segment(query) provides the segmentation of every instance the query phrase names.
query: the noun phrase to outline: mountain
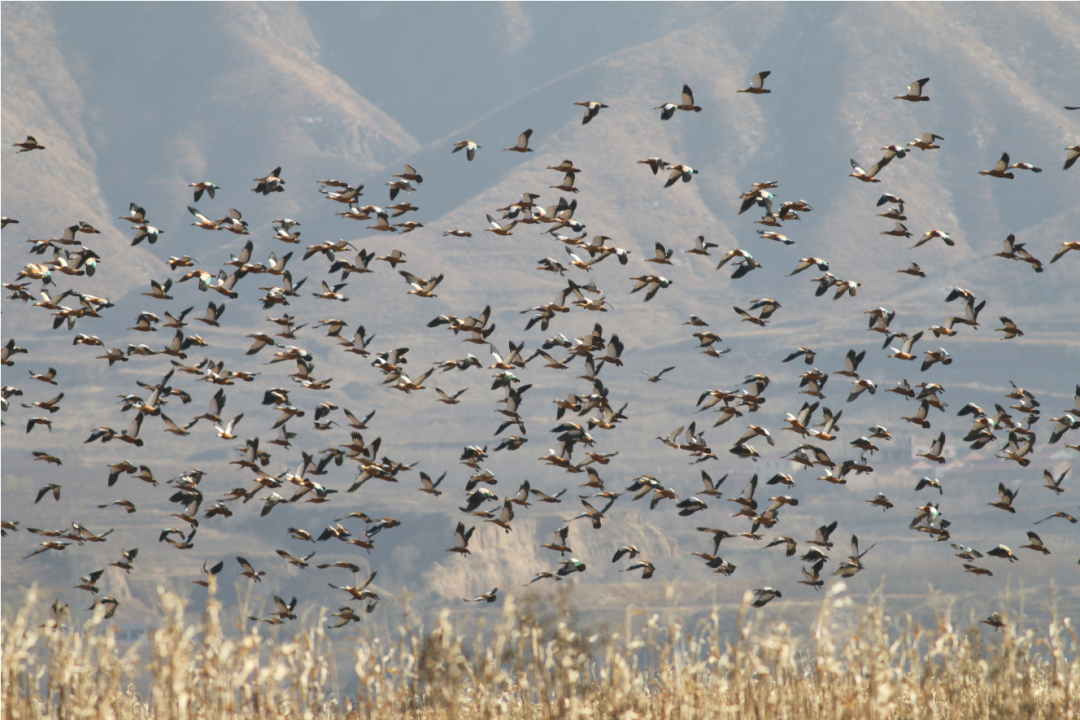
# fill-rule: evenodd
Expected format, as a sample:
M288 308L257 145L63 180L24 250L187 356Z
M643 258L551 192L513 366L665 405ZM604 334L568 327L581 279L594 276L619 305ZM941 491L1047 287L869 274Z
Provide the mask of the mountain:
M796 562L745 537L725 540L720 554L739 568L731 578L710 576L689 553L710 547L698 525L744 531L731 502L756 472L759 502L779 493L800 497L771 532L806 542L820 525L839 519L833 554L843 556L850 532L877 546L852 586L867 593L882 579L900 607L919 608L926 578L978 609L1003 586L964 576L949 546L907 528L916 507L929 501L912 489L923 474L943 480L942 506L955 541L981 548L1022 544L1029 524L1064 505L1037 485L1042 469L1064 470L1072 453L1047 444L1049 419L1071 405L1080 359L1080 321L1072 307L1078 258L1069 256L1043 270L994 256L1009 233L1045 263L1077 227L1077 172L1059 169L1080 131L1068 69L1080 62L1080 11L1067 4L478 5L410 6L249 3L236 5L3 5L3 139L7 146L33 133L48 150L7 156L3 169L3 212L21 221L3 230L9 280L26 261L25 239L54 237L80 219L103 231L85 241L104 257L97 275L69 283L116 303L103 317L52 332L45 309L4 301L4 334L32 351L4 370L4 383L24 389L5 416L4 516L37 527L117 527L109 542L21 561L34 541L22 532L3 541L4 608L35 578L62 590L125 547L140 546L138 573L108 575L131 613L153 614L157 585L189 589L203 562L243 555L269 572L255 599L275 590L328 606L341 599L314 571L284 567L274 550L351 560L378 574L386 598L407 586L422 613L499 586L510 592L561 559L538 546L569 521L574 554L589 567L571 581L579 605L612 618L630 602L665 603L664 582L677 580L685 608L738 602L747 588L782 584L793 617L815 598L798 590ZM434 372L423 391L396 393L367 359L344 353L317 323L335 317L375 335L372 352L408 347L408 375L471 352L489 367L490 349L427 323L439 315L476 316L489 305L496 349L524 341L527 357L550 336L583 337L597 324L626 343L622 368L607 364L599 375L615 409L629 403L618 429L593 431L599 451L620 453L599 472L614 493L648 473L685 498L701 489L699 469L729 478L705 511L682 519L665 500L653 511L622 496L599 532L577 519L585 474L566 474L535 460L556 445L554 399L591 392L578 360L567 370L514 370L529 389L521 410L529 441L521 450L494 452L497 400L488 370ZM165 490L127 477L109 490L105 466L126 456L166 480L193 466L206 470L207 501L253 481L232 448L259 435L273 475L349 438L340 409L326 432L307 423L324 400L374 418L364 439L382 438L381 454L417 468L346 494L356 466L331 464L319 482L341 492L325 505L297 502L259 518L260 501L233 503L235 518L200 520L195 549L177 552L154 538L175 523ZM243 412L237 441L224 442L201 420L186 439L163 435L157 419L146 418L143 448L82 442L97 425L124 429L133 417L114 401L174 369L164 357L137 357L107 370L97 348L70 347L75 332L95 333L109 346L167 345L173 334L130 331L138 312L189 308L188 329L206 338L182 363L209 358L260 376L227 387L226 421ZM820 406L845 412L838 441L824 443L836 462L859 457L849 443L880 422L895 435L872 460L876 472L833 486L782 458L805 439L780 430L806 400L798 377L810 366L780 362L799 345L813 347L829 380ZM143 297L151 279L180 278L163 261L186 253L214 273L251 239L256 260L293 251L288 269L306 284L291 305L264 311L256 301L273 276L248 274L217 329L193 321L216 296L177 283L170 303ZM538 205L576 200L575 219L632 254L559 276L535 269L545 256L570 266L565 247L537 225L518 224L507 238L488 233L486 220L526 192L539 193ZM1012 380L1042 402L1039 442L1027 469L994 459L1006 436L975 452L961 442L971 419L955 415L966 403L1008 406ZM500 498L526 479L549 494L567 488L562 504L518 508L511 534L457 511L470 470L457 463L465 445L487 446ZM891 329L913 333L963 313L962 302L943 302L955 286L988 301L979 326L939 339L926 332L915 353L946 347L956 362L928 370L888 357L886 336L866 331L867 311L881 306L897 312ZM402 217L425 225L409 233L379 233L335 214L346 208L319 194L316 181L333 178L364 187L363 203L388 204L385 186L408 162L425 177L406 198L421 209ZM300 260L308 245L340 239L381 256L400 248L412 274L445 276L432 300L410 296L401 277L377 260L374 274L350 276L344 304L310 298L322 281L341 282L323 255ZM249 338L286 311L308 325L292 341L314 355L316 378L334 378L330 391L308 391L286 379L296 363L269 364L272 348L248 357ZM375 550L290 540L285 527L321 528L354 510L402 521L376 536ZM775 229L796 241L790 247L758 237L760 207L739 215L740 194L761 181L777 181L776 202L804 199L813 209ZM769 376L766 404L719 428L696 404L707 389L739 390L757 372ZM552 301L568 280L595 281L613 307L605 313L575 309L527 332L528 309ZM1036 586L1065 573L1080 543L1045 524L1053 556L995 570ZM944 385L947 411L931 410L931 430L904 423L918 404L884 391L902 378ZM54 365L65 399L52 429L22 430L34 412L17 407L52 392L25 376ZM289 424L299 434L290 450L267 446L278 411L260 404L263 390L292 387L292 402L309 414ZM873 185L850 178L850 158L869 168L885 151L930 131L942 147L894 158ZM823 257L836 277L861 283L854 298L813 297L815 267L789 278L801 257ZM655 438L696 421L719 459L700 465ZM166 413L179 423L203 412L217 388L176 371L171 382L191 394L191 405L172 399ZM615 546L634 542L659 568L656 581L644 583L609 562ZM130 250L131 226L118 218L132 201L146 208L162 239ZM249 237L193 228L187 205L215 219L236 208L249 224ZM881 390L846 403L851 381L837 374L849 349L867 352L859 371ZM880 235L892 226L876 203L884 191L902 197L912 239ZM656 156L697 169L692 181L669 187L638 160ZM726 452L751 423L769 428L777 446L755 439L759 463ZM1005 180L980 176L1003 152L1044 169ZM686 320L702 316L729 355L703 356ZM750 252L763 267L736 281L718 259L736 247ZM734 312L764 297L781 304L766 328L742 322ZM998 482L1025 486L1016 518L990 507ZM703 110L660 121L657 105L678 99L685 82ZM461 518L478 526L469 558L444 553ZM252 180L281 165L286 192L249 196ZM629 278L649 272L674 281L646 303ZM948 434L949 463L939 469L919 458L941 430ZM299 245L273 240L273 219L299 219ZM416 492L420 471L448 476L440 499ZM580 168L574 194L554 190L564 158ZM923 76L929 103L890 100ZM64 484L63 502L31 502L45 481ZM930 228L947 232L955 243L910 247ZM467 391L453 408L434 403L433 388ZM222 186L195 204L187 185L205 179ZM999 315L1016 320L1025 337L1001 341ZM139 506L134 515L91 507L122 497ZM610 104L586 126L575 100ZM698 234L716 245L708 259L685 253ZM657 242L674 251L668 267L646 263ZM765 69L768 95L736 93ZM31 449L62 456L61 469L32 463ZM464 138L481 144L474 161L450 150ZM879 491L897 503L887 514L864 502ZM796 488L763 485L779 471L796 475ZM528 127L532 153L505 152ZM925 280L898 273L912 260L928 274ZM655 385L641 376L676 367ZM227 600L251 597L245 581ZM442 235L467 228L471 240Z

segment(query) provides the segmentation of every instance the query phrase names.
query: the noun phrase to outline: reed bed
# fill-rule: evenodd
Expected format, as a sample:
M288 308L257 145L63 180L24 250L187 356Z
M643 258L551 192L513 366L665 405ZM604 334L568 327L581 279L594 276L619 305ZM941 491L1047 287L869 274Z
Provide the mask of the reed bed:
M198 623L187 622L183 602L172 593L161 591L162 624L133 646L118 644L99 611L81 628L38 624L39 604L33 590L21 610L2 625L2 703L4 720L30 718L379 718L746 718L802 720L812 718L936 718L949 719L1078 718L1080 701L1079 640L1069 620L1052 619L1047 628L1021 630L1009 622L998 634L973 627L958 629L942 616L934 628L888 618L880 601L856 610L839 582L826 595L808 637L796 637L784 623L769 621L770 608L755 610L745 600L733 628L723 626L717 611L686 629L675 611L628 619L619 631L583 629L566 605L543 611L537 602L506 600L500 611L492 608L491 623L470 622L468 641L445 609L429 629L412 624L407 608L401 625L388 637L377 637L369 628L327 631L324 616L270 630L260 624L225 632L220 603L211 596ZM334 657L352 656L353 667L337 668Z

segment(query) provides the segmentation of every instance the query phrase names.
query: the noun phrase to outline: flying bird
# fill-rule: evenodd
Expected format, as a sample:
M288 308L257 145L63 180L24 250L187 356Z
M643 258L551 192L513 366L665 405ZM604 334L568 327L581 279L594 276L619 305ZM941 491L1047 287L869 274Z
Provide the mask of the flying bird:
M771 73L771 71L762 71L753 76L750 86L736 91L739 93L764 94L771 93L771 90L764 88L764 81Z
M922 90L930 80L929 76L912 82L907 88L907 93L903 95L897 95L891 99L904 100L911 102L929 101L929 96L922 95Z
M582 120L582 125L588 124L591 120L597 116L600 110L608 108L610 106L597 101L580 101L573 104L584 107L585 109L585 113Z
M12 144L13 146L21 148L17 152L17 154L34 150L46 150L45 146L39 144L35 137L28 135L24 141Z
M654 109L661 110L661 120L668 120L672 118L677 110L699 112L703 109L695 104L693 94L689 86L684 84L682 91L681 100L678 104L670 102L666 102Z
M455 153L465 148L469 162L475 158L476 150L481 149L481 146L470 140L465 140L456 143L452 152Z

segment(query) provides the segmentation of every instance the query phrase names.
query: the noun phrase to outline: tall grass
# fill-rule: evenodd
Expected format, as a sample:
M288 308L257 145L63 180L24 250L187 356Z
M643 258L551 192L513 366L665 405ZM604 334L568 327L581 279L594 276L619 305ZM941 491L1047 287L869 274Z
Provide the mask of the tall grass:
M406 608L403 624L389 640L354 630L325 631L325 618L285 627L276 642L260 624L232 633L223 632L220 603L211 596L199 625L186 623L182 601L172 593L160 592L164 619L145 644L122 649L105 627L101 610L80 629L32 622L41 613L33 591L17 615L2 625L3 718L20 718L464 718L882 718L1077 718L1080 713L1080 642L1069 621L1053 619L1045 629L1018 631L1009 623L988 643L978 628L958 629L944 618L933 628L893 623L875 601L847 622L851 604L839 582L825 597L809 638L795 638L783 622L767 626L770 609L755 610L744 600L732 634L716 612L690 629L674 614L649 616L635 633L629 611L623 631L582 629L570 611L542 612L536 603L518 604L508 597L490 628L474 623L467 642L444 609L429 632L413 624ZM355 663L350 672L336 668L331 637L348 646ZM348 698L338 695L339 681L358 688ZM137 678L145 678L145 697L134 689Z

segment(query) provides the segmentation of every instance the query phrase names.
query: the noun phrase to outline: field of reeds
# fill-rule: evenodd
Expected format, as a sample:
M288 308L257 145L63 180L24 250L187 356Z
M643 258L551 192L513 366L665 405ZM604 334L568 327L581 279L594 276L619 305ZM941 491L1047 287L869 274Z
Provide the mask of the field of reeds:
M538 613L535 605L507 598L488 623L462 628L445 609L431 628L411 625L408 612L392 637L376 637L352 624L347 636L325 629L327 617L295 622L272 633L259 622L243 631L225 629L220 602L210 597L198 624L187 623L180 598L162 591L163 622L141 644L119 644L100 611L81 628L42 619L39 599L32 590L21 610L2 624L3 718L447 718L916 718L1077 718L1080 714L1080 640L1068 619L1053 619L1047 627L1019 629L1008 619L998 634L985 626L958 628L943 618L932 629L888 618L877 601L854 613L841 582L825 596L809 637L795 637L788 627L744 601L734 628L721 626L718 612L688 628L673 614L658 613L618 630L590 631L578 627L572 610ZM347 641L353 665L341 668L336 661Z

